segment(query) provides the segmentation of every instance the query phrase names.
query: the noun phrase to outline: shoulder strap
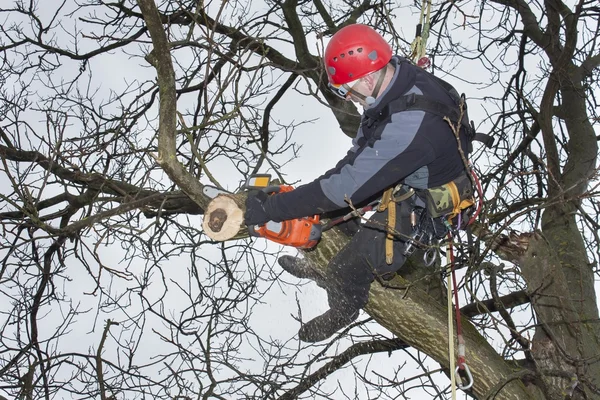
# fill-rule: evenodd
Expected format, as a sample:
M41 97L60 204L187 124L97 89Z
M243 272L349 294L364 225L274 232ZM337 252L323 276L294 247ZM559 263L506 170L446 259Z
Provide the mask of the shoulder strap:
M458 123L460 116L460 110L457 102L456 106L451 106L422 95L412 93L392 100L380 113L380 117L386 117L392 114L409 110L421 110L438 116L442 118L447 117L454 123ZM486 147L491 148L493 144L493 138L486 134L476 132L473 123L464 115L460 123L464 127L470 142L475 140L483 143ZM452 92L457 93L450 85L436 77L442 83L451 88L450 94L454 97Z
M390 109L389 110L391 114L398 112L409 110L421 110L438 116L442 118L446 117L450 119L452 122L457 123L460 117L460 111L458 107L452 106L446 104L432 99L423 95L412 93L392 101L389 105ZM460 123L467 129L471 128L466 117Z

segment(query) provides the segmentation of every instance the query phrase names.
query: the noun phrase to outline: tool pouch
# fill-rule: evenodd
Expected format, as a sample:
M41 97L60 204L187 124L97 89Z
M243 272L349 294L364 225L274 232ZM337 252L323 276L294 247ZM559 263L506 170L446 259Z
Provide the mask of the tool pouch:
M417 195L425 201L428 213L433 218L444 217L450 222L461 212L471 207L474 203L472 183L468 175L464 173L452 181L443 185L423 190L417 191Z

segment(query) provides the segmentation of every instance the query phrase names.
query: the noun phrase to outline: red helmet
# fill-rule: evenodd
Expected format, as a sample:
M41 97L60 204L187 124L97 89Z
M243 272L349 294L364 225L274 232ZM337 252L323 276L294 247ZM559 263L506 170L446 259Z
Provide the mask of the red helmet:
M333 35L326 48L324 58L326 69L330 83L336 85L346 84L384 67L390 60L392 56L392 48L386 40L371 27L361 24L353 24L343 28Z

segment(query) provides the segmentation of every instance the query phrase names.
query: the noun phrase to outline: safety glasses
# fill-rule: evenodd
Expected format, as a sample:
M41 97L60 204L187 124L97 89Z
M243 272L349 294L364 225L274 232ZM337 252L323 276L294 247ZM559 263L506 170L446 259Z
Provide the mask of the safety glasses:
M331 91L339 97L345 100L347 100L349 95L352 88L349 84L346 84L336 85L329 82L328 84ZM355 81L351 83L353 87L356 82L357 81Z

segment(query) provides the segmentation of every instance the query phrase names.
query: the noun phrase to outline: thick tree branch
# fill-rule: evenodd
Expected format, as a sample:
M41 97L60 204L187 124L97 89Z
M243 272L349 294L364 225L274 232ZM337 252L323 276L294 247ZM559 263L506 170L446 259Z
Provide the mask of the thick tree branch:
M592 55L586 58L579 68L582 70L581 72L584 77L590 77L596 68L597 69L600 65L600 53L599 53L595 55Z
M466 305L461 308L461 314L468 318L471 318L478 315L499 311L500 307L508 309L530 303L530 299L526 291L517 291L504 296L501 296L496 299L488 299L483 301L479 301Z
M557 196L560 192L560 181L561 175L560 162L560 158L554 134L553 119L553 111L554 101L559 89L559 78L556 73L551 73L547 80L546 84L540 105L539 119L538 120L542 134L543 141L546 152L546 161L547 171L549 175L548 180L548 193L549 197Z
M399 277L393 280L387 288L378 284L372 284L369 301L366 311L382 325L412 346L428 355L438 362L445 368L454 368L455 366L449 365L448 356L447 320L448 310L429 296L425 292ZM462 322L466 351L467 362L473 374L474 381L473 394L478 398L484 398L497 383L505 380L513 371L510 365L486 342L482 339L480 333L463 317ZM520 382L512 380L494 399L509 399L520 400L531 399L530 394Z
M135 200L139 207L143 207L146 214L150 217L155 216L155 210L168 214L178 213L203 214L203 209L182 192L176 191L163 193L153 190L145 189L127 182L110 179L98 173L86 173L79 171L77 167L67 168L36 151L29 151L12 148L0 145L0 157L10 161L29 163L34 163L57 178L88 189L114 196L111 201L124 203ZM65 201L74 206L81 207L92 204L94 198L76 196L69 193L63 193L35 204L38 211L57 205ZM0 218L15 219L23 218L24 214L20 211L0 212ZM210 199L205 197L204 201L208 203Z
M335 23L331 17L330 13L328 11L321 0L314 0L313 2L325 24L326 24L329 31L333 31L337 28L336 27Z
M137 0L147 25L153 44L153 50L147 57L148 61L154 66L157 71L160 97L158 148L159 152L157 161L173 181L193 200L203 209L208 205L208 199L202 193L202 185L186 169L177 159L176 150L176 108L175 74L173 68L169 45L158 10L153 0Z
M296 10L297 6L297 0L285 0L282 5L282 9L289 31L293 38L293 42L295 50L295 54L300 63L303 68L318 68L319 62L318 58L311 54L306 41L306 36L304 32L304 28Z
M540 48L545 49L549 44L549 39L541 30L535 15L525 0L492 0L492 2L510 7L519 13L524 26L524 30L526 33Z
M455 367L448 364L447 309L422 289L399 276L383 285L377 282L372 283L368 304L365 311L381 324L409 345L429 355L446 368ZM497 383L505 380L512 372L511 368L496 352L492 347L487 345L475 328L464 318L463 325L469 365L475 376L475 386L473 390L477 396L484 397ZM341 250L348 240L346 236L334 229L324 233L323 240L315 250L304 255L315 264L324 268L330 259ZM511 399L520 400L529 399L530 395L519 382L514 381L509 384L497 395L496 399ZM403 268L409 270L410 259Z

